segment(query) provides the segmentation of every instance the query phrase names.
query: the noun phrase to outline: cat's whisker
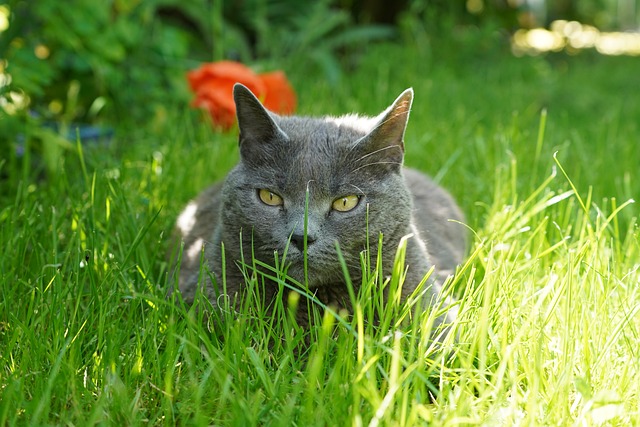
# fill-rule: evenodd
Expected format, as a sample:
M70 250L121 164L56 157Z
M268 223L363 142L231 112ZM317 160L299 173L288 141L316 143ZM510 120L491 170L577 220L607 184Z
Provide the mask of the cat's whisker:
M385 119L380 121L372 130L372 131L377 129L381 127L392 120L404 115L404 116L408 116L410 113L411 109L407 109L400 112L395 112L392 114L388 115Z
M397 113L390 113L382 120L381 120L372 127L367 130L367 134L365 135L350 146L346 154L349 154L353 151L359 148L360 146L359 142L368 135L374 132L378 129L382 127L386 124L393 120L394 120L403 115L408 116L411 110L407 109L408 110ZM356 119L360 119L360 118L356 116ZM389 146L384 148L390 148Z
M388 114L385 118L378 123L371 129L370 133L373 132L391 121L398 118L398 117L405 116L409 117L408 116L410 113L411 109L407 109L399 112L393 112L392 114Z
M400 147L396 145L391 145L393 146L386 146L368 153L355 160L355 162L359 162L371 156L373 156L381 153L387 150L392 149L401 149Z
M361 188L354 184L349 184L349 185L357 190L361 195L365 195L366 194Z
M402 163L398 162L372 162L374 163L369 163L361 166L351 171L352 173L357 172L357 171L366 167L377 165L393 165L402 166Z

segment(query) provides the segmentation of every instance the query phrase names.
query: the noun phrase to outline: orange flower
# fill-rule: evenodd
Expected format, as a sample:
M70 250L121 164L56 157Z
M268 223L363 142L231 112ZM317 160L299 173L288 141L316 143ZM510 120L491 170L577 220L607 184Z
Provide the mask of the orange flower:
M291 114L295 111L296 105L296 96L285 75L282 71L276 71L272 72L258 75L265 87L264 99L262 100L265 107L270 110L278 113Z
M263 101L265 107L277 113L290 114L294 112L296 104L295 94L282 71L278 71L257 75L251 69L240 63L231 61L221 61L213 63L208 63L195 70L189 71L187 77L191 90L196 94L192 106L206 109L209 113L214 124L226 130L230 129L234 124L236 111L233 96L233 84L241 83L248 87L257 97Z

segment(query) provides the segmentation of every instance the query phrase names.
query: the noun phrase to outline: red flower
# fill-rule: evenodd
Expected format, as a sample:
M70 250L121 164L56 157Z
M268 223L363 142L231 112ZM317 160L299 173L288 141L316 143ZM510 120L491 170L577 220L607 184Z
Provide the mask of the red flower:
M274 112L285 114L291 114L295 111L296 105L296 96L285 75L281 70L268 73L263 73L258 76L264 85L265 89L264 98L261 100L266 108Z
M277 113L290 114L295 111L297 97L282 71L260 74L255 74L251 69L240 63L231 61L220 61L213 63L208 63L195 70L189 71L187 77L191 90L196 94L192 106L206 109L210 114L214 124L226 130L230 129L234 125L236 111L233 96L233 84L241 83L248 87L263 103L267 109Z

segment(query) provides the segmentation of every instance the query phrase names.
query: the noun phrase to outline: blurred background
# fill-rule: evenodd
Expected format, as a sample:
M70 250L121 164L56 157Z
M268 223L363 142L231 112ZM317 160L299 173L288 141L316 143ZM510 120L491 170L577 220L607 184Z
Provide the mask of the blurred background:
M625 39L623 32L639 30L640 5L637 0L397 0L392 2L381 0L203 0L185 2L180 0L67 0L13 0L0 3L0 104L4 137L12 135L24 121L37 122L108 124L124 121L151 123L162 118L168 106L187 102L190 98L184 77L185 71L204 61L232 59L266 68L275 67L295 72L301 68L318 68L329 82L336 81L357 64L359 54L372 43L393 40L411 44L425 44L442 38L462 37L465 29L484 29L483 33L473 32L475 40L464 40L473 49L486 49L487 39L497 48L508 46L517 54L531 54L538 51L596 47L599 32L618 33L619 47L610 37L608 50L617 54L640 54L639 42ZM522 32L540 27L547 31ZM607 54L604 44L600 49Z

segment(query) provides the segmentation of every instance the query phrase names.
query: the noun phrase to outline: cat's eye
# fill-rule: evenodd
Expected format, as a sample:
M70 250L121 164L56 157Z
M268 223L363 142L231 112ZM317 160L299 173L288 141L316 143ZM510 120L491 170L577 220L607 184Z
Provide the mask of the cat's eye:
M360 200L360 196L354 195L348 195L339 198L333 201L332 206L333 210L341 212L346 212L350 211L355 208L358 204Z
M259 189L258 194L261 201L266 204L270 206L279 206L283 205L283 199L278 195L266 189Z

